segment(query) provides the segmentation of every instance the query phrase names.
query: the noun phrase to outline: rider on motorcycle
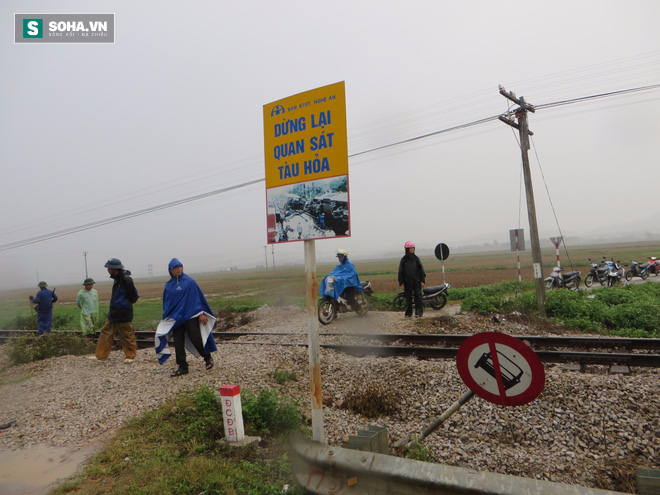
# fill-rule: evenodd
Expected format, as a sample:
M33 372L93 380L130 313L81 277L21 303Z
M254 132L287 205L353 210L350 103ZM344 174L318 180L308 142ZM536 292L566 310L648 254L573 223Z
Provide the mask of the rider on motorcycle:
M321 281L320 292L322 296L328 295L332 297L336 300L343 294L354 312L360 313L361 308L356 298L356 294L363 291L362 285L360 281L356 270L353 264L348 258L348 252L339 248L336 255L340 263ZM326 279L331 276L337 277L331 287L326 287Z

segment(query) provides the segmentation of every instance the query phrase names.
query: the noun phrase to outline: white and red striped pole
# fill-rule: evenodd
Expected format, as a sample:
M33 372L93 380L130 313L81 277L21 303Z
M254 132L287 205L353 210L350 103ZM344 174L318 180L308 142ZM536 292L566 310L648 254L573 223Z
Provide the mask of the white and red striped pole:
M559 240L558 238L555 242L556 252L557 265L555 266L560 267L561 265L560 266L559 248Z
M239 442L245 439L244 426L242 414L242 408L239 385L224 385L220 387L220 393L222 402L224 431L226 440L230 442Z

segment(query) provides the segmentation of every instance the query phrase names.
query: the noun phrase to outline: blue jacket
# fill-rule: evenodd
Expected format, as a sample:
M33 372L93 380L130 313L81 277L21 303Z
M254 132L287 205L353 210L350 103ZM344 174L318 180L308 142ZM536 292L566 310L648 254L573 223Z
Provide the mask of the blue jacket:
M320 286L320 292L322 296L328 295L332 297L336 300L343 293L347 287L355 287L357 292L362 292L363 289L356 270L352 262L349 261L348 258L344 258L344 261L340 263L327 275L323 279ZM327 287L327 278L331 276L337 277L332 287Z
M46 288L44 288L39 290L35 297L32 299L32 303L36 305L35 310L39 313L52 313L53 303L58 300L58 296L54 292Z
M113 323L132 322L133 316L133 304L138 301L139 296L131 277L127 275L122 268L120 274L110 276L114 280L108 316L108 322Z

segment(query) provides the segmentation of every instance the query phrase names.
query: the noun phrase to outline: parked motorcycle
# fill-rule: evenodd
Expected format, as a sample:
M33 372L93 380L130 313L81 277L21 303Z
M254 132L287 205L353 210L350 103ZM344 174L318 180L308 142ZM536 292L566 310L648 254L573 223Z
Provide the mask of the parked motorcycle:
M620 263L620 261L614 262L613 258L611 261L604 261L608 269L607 276L607 286L610 287L620 285L625 278L625 270Z
M585 277L584 282L586 287L591 287L594 282L597 281L602 285L605 285L607 282L607 273L609 270L607 266L602 266L598 263L593 263L591 259L589 258L591 264L590 271Z
M361 281L363 291L356 294L356 301L360 307L354 309L349 304L346 298L346 292L345 290L337 300L329 295L322 296L318 304L318 318L321 323L325 325L329 324L336 318L339 313L345 313L354 311L360 316L364 316L368 313L369 302L368 297L373 294L373 290L369 281ZM332 276L326 276L326 287L329 292L332 292L332 286L336 282L336 277Z
M578 289L581 280L580 271L574 271L562 273L564 269L560 267L555 267L549 277L546 278L544 282L546 289L550 290L562 288L566 288L574 290Z
M651 274L655 274L656 276L660 275L660 260L656 257L649 257L649 273Z
M649 276L650 263L645 263L641 264L636 261L632 261L630 269L626 270L625 277L627 281L632 281L633 277L637 276L642 278L642 280L646 280Z
M447 304L447 292L451 285L446 283L436 286L426 287L422 289L422 298L424 307L430 307L436 310L442 309ZM393 301L393 308L398 311L404 311L406 307L405 291L400 291L395 297Z

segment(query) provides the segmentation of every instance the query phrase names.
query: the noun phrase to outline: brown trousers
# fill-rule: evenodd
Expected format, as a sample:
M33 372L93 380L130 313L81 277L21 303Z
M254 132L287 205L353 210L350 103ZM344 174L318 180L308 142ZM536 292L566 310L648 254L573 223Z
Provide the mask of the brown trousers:
M114 340L118 335L124 354L127 359L135 359L137 352L137 344L134 330L132 322L110 323L107 319L101 330L95 353L98 360L107 360L114 344Z

